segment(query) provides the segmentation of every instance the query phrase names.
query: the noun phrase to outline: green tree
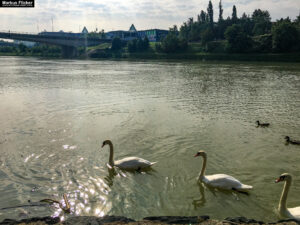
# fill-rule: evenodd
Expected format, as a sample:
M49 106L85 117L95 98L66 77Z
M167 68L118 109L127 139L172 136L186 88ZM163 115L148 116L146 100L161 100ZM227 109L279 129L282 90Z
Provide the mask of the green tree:
M131 54L132 53L137 51L137 39L134 39L132 40L127 43L128 50Z
M294 22L298 24L300 24L300 12L299 14L296 18Z
M250 16L247 16L244 12L242 16L239 20L239 23L242 27L244 31L247 35L252 36L253 33L252 33L254 25L253 21L252 21Z
M232 22L235 23L236 23L238 19L237 16L237 10L235 5L233 5L232 14Z
M179 39L177 36L178 32L177 27L175 24L174 27L170 29L168 34L163 40L160 47L156 45L156 49L160 49L164 52L169 53L174 53L176 52L185 50L187 47L187 41L182 39Z
M101 39L105 39L106 37L106 33L105 35L104 29L103 29L99 32L100 36Z
M204 30L201 34L201 41L203 45L206 45L208 42L213 40L214 36L214 35L213 31L211 27L208 27L208 28Z
M252 17L252 19L254 23L253 31L252 31L254 35L261 35L266 34L271 32L271 25L272 27L271 19L270 15L268 11L264 11L259 9L257 9L253 12Z
M218 17L219 24L222 20L223 22L223 9L221 0L220 0L219 5L219 19Z
M22 43L21 42L18 46L19 52L22 53L26 53L28 49L29 48Z
M208 22L211 24L213 24L214 20L213 22L213 6L211 0L210 0L208 5L207 12L208 18Z
M189 39L189 29L186 22L185 21L181 27L180 26L180 30L179 34L180 38L187 40Z
M272 33L273 41L272 39L273 48L275 51L280 52L289 52L293 50L293 47L297 46L299 42L299 34L295 25L294 26L291 22L285 21L280 21L272 27Z
M241 25L237 24L233 24L233 25L227 28L225 32L225 37L228 42L228 51L233 52L240 53L247 52L251 49L252 45L252 42L250 37L245 34Z
M122 49L123 44L121 39L118 37L117 37L112 40L112 44L111 48L113 51L117 51L121 49Z
M202 10L201 9L200 16L198 18L198 22L202 23L206 23L207 22L206 17L207 19L207 14Z

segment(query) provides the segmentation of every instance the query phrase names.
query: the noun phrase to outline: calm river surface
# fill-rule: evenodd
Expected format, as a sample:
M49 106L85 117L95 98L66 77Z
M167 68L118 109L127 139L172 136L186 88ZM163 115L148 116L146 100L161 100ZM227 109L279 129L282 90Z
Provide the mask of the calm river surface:
M288 200L288 207L300 206L300 146L285 145L284 136L288 135L300 140L300 64L203 62L115 61L41 60L36 58L0 57L0 209L0 222L5 218L18 219L35 216L58 215L62 217L77 215L121 215L136 219L158 215L180 215L185 216L208 215L219 220L229 216L241 216L267 221L278 220L276 211L283 184L275 184L274 180L283 172L289 172L295 176ZM254 187L250 195L214 190L199 185L196 180L202 165L202 159L193 157L198 150L206 150L208 157L207 174L220 173L229 174ZM115 159L130 156L139 156L149 160L158 162L150 173L129 173L119 171L114 175L109 173L106 165L109 155L108 147L100 149L104 139L111 139L115 145ZM67 193L71 206L71 215L66 215L55 205L34 206L42 199L49 198L63 201L62 194ZM272 123L269 128L256 128L255 120ZM13 207L31 204L27 207Z

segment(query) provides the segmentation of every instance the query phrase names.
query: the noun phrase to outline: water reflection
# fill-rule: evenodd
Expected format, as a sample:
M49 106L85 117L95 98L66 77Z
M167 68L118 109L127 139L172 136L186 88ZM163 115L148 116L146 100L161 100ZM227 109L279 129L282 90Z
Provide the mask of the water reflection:
M198 185L200 194L200 198L198 199L193 200L192 204L194 205L194 209L197 209L203 207L205 205L206 201L204 189L204 186L202 182L198 182Z

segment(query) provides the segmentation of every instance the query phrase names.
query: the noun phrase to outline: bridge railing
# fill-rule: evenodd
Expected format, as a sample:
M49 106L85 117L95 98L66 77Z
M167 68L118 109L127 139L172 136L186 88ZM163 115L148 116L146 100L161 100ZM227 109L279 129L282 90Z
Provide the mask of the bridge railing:
M0 30L0 33L4 33L19 34L25 34L34 35L38 35L39 33L24 32L15 31L11 30Z

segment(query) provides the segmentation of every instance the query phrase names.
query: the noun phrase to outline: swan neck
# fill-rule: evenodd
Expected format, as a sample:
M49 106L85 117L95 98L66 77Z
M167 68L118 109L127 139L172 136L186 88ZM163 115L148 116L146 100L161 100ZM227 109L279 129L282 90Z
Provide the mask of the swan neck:
M199 179L202 179L204 177L205 173L206 166L207 160L207 156L205 155L202 156L203 158L202 168L199 176Z
M286 205L288 193L292 182L292 179L290 178L286 180L284 186L281 196L279 204L279 209L280 211L285 210L287 210L287 205Z
M108 144L110 148L109 162L110 166L114 167L112 166L114 166L113 154L114 156L113 145L111 142L109 143Z

